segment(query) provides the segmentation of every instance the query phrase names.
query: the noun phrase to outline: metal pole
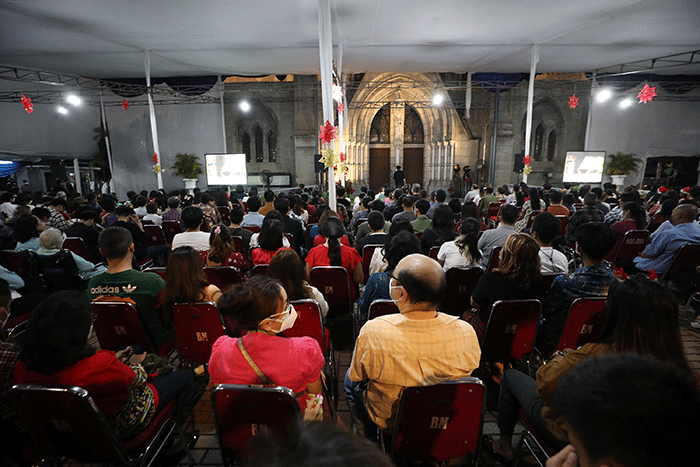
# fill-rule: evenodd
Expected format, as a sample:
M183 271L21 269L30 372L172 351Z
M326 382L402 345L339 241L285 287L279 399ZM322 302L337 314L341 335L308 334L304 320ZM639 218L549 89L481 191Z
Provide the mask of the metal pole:
M495 166L497 150L497 138L498 128L500 96L500 90L498 86L495 94L494 111L493 135L491 156L489 164L489 182L493 187L495 180Z
M532 123L532 118L534 95L534 84L536 73L536 66L539 60L539 45L533 45L531 56L531 65L528 90L527 111L526 123L525 146L524 153L526 156L530 155L530 146ZM524 170L523 175L523 182L527 183L528 174Z
M159 149L156 119L151 90L150 67L150 52L146 49L145 56L146 82L148 90L147 94L148 98L151 129L154 151L158 156L158 162L163 168L162 160L162 156ZM162 189L163 185L161 172L157 172L157 177L158 189Z

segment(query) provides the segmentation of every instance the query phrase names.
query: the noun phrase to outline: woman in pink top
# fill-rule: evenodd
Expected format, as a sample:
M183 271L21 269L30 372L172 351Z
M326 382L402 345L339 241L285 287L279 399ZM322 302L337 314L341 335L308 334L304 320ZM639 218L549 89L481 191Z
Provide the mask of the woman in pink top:
M284 288L275 280L265 276L254 276L249 281L237 284L226 291L217 302L218 309L229 329L241 328L249 332L241 338L223 336L216 340L213 346L208 368L213 384L261 384L263 380L246 360L237 341L242 340L244 348L264 376L276 385L287 387L299 396L300 402L306 400L306 394L318 395L322 393L321 373L325 360L317 341L310 337L287 338L276 335L292 326L296 317L296 312L289 302Z

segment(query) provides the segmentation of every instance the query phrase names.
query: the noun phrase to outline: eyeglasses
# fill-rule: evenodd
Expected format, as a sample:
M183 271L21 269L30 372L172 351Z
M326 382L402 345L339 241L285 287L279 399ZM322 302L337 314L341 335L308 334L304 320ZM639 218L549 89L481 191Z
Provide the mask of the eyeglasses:
M400 280L393 275L394 274L388 273L387 276L391 279L395 280L398 284L401 284Z
M293 307L293 306L289 300L288 298L286 301L286 305L284 311L271 315L264 319L269 319L273 320L274 318L278 316L287 314L291 314Z

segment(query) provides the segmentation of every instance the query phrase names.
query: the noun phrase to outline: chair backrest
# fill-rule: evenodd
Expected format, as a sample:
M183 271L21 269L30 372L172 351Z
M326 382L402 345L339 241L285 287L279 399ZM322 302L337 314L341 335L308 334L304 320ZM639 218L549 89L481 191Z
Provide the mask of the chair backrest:
M373 301L372 301L369 307L368 312L367 321L377 317L400 312L397 306L393 300L383 299L378 299Z
M251 271L251 276L261 275L265 275L269 266L269 264L261 264L253 266L253 267Z
M560 228L559 235L565 235L566 233L566 228L568 224L569 219L569 215L557 215L554 217L560 221Z
M251 439L256 436L272 434L282 436L288 435L293 432L301 421L301 417L299 405L291 390L284 387L256 387L244 385L221 384L214 389L211 396L211 401L218 440L224 465L229 466L246 458Z
M162 227L157 225L143 225L144 232L150 237L149 245L153 245L168 244Z
M368 244L363 246L362 253L362 265L364 273L364 282L368 281L369 275L370 265L372 257L376 248L381 248L384 246L380 244Z
M226 206L217 206L217 209L221 217L223 223L228 225L229 223L230 225L230 211L228 207Z
M568 349L576 349L597 339L603 329L605 322L603 313L606 297L584 297L574 300L570 308L564 327L558 343L554 351Z
M330 344L326 339L320 307L317 301L312 299L293 300L291 303L297 311L297 318L291 328L280 334L285 337L301 337L306 336L311 337L317 340L324 355L327 355Z
M84 240L80 237L68 237L64 239L62 247L72 252L81 257L87 261L94 263L96 262L90 252L85 245Z
M417 387L408 387L403 390L399 404L393 438L389 450L391 456L394 461L408 460L439 463L463 457L471 453L477 457L482 430L485 410L486 390L485 386L478 378L464 378L459 380L445 382L431 386Z
M500 261L500 252L502 248L503 247L494 247L491 252L491 254L487 268L487 272L491 272L496 268L498 268Z
M252 232L253 233L258 233L260 232L260 228L259 226L249 225L245 225L247 226L243 226L243 228Z
M162 220L162 229L168 244L172 244L173 239L176 234L183 232L182 224L178 221L174 220Z
M144 272L149 272L158 274L163 280L166 280L166 268L164 267L158 267L152 266L144 270Z
M39 268L39 272L44 283L51 291L58 291L72 289L78 290L85 288L86 283L78 274L78 267L70 251L65 249L62 249L52 255L37 255L36 258Z
M74 460L93 462L113 462L131 466L134 462L125 452L121 443L86 391L80 387L52 388L22 384L13 386L10 390L10 395L22 419L43 455L54 459L65 457Z
M490 203L487 211L486 218L489 219L497 216L501 208L501 204L500 202L496 202L494 203Z
M494 302L481 342L482 355L480 359L484 362L506 362L519 360L531 352L535 341L537 327L541 311L541 301L533 299L526 300L502 300Z
M619 261L629 260L634 258L643 251L647 243L650 234L648 230L632 230L625 232L624 237L615 257L612 260L613 264Z
M101 348L103 349L116 351L127 346L136 344L140 345L150 353L157 354L156 346L147 331L134 304L129 302L106 302L92 301L93 326Z
M232 285L241 282L242 278L238 269L233 266L207 266L203 268L205 276L210 283L215 285L222 291L228 288Z
M543 282L542 286L544 290L548 290L550 289L555 278L561 275L563 275L559 273L545 273L547 274L542 274Z
M245 245L241 236L232 236L233 245L235 251L240 253L247 257L247 253L245 247Z
M179 303L173 306L173 325L178 352L181 358L188 362L206 364L209 360L214 342L225 333L224 325L214 302L200 302L191 304Z
M30 278L38 279L39 275L38 266L36 262L36 253L32 251L28 251L2 250L2 262L3 266L21 276L25 281L25 286Z
M429 253L429 257L434 258L432 259L437 259L438 254L440 249L440 246L434 246L430 248Z
M530 216L529 216L526 228L530 228L534 220L534 218L542 212L541 210L532 210Z
M667 280L679 273L690 273L695 272L697 267L700 266L700 243L690 243L682 246L678 251L674 259L669 268L663 276L662 279Z
M349 279L346 269L341 266L317 266L312 268L309 274L309 283L318 289L324 296L329 306L328 316L331 317L341 316L352 312L352 305Z
M455 316L461 316L466 310L470 308L470 300L472 293L484 271L481 267L475 266L470 267L453 267L448 269L446 273L446 292L440 307L441 312Z

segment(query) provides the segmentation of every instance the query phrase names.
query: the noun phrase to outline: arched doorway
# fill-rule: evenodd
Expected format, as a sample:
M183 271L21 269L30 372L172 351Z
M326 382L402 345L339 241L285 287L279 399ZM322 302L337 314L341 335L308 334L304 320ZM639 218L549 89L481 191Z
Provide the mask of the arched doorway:
M404 118L403 155L403 169L405 176L406 182L410 184L416 183L423 184L424 176L424 131L422 122L416 110L412 107L406 105Z
M388 184L391 176L390 161L390 109L387 104L378 110L372 121L370 126L369 147L369 185L372 190L377 190Z

